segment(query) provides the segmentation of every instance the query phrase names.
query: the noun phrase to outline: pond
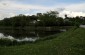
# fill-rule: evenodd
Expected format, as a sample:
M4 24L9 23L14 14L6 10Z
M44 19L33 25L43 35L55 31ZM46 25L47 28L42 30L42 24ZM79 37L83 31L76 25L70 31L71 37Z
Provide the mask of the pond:
M57 31L49 30L51 31L47 30L32 30L18 29L3 29L1 30L0 28L0 39L8 39L12 41L15 40L18 42L27 41L33 41L33 42L41 38L45 38L44 37L56 34L62 32L62 30L55 30Z

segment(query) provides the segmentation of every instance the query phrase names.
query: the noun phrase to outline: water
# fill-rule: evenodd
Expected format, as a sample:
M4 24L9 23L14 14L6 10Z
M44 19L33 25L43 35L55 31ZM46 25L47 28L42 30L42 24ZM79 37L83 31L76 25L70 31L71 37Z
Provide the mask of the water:
M15 30L17 29L13 29L9 30L5 29L4 30L0 30L0 39L8 39L12 41L15 40L18 42L27 41L33 41L33 42L39 39L39 38L43 38L47 36L48 36L59 33L61 32L59 30L55 31L41 31L31 30L33 31L19 29Z
M33 41L33 42L37 40L38 39L40 38L38 37L36 37L32 38L34 37L29 37L17 38L14 37L9 35L7 36L3 35L3 33L0 33L0 39L8 39L12 41L15 40L18 42L27 41Z

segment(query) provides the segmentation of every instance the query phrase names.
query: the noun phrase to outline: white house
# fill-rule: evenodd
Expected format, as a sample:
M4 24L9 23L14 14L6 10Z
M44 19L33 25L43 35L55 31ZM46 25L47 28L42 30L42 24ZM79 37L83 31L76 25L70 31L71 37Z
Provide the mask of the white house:
M80 27L85 28L85 25L80 25Z

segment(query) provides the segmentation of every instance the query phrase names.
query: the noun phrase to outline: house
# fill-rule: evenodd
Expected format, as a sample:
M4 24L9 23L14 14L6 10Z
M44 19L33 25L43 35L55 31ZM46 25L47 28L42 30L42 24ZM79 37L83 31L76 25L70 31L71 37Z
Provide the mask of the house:
M80 25L80 27L85 28L85 25Z

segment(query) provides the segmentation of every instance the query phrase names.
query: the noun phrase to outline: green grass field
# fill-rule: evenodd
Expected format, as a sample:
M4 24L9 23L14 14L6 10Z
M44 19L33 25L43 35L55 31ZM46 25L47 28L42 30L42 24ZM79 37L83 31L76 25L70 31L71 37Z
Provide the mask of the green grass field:
M85 55L85 29L83 28L79 28L77 29L72 29L66 32L59 34L59 36L58 37L46 40L37 42L35 43L28 44L15 46L6 46L0 47L0 55ZM55 34L54 36L56 36Z

